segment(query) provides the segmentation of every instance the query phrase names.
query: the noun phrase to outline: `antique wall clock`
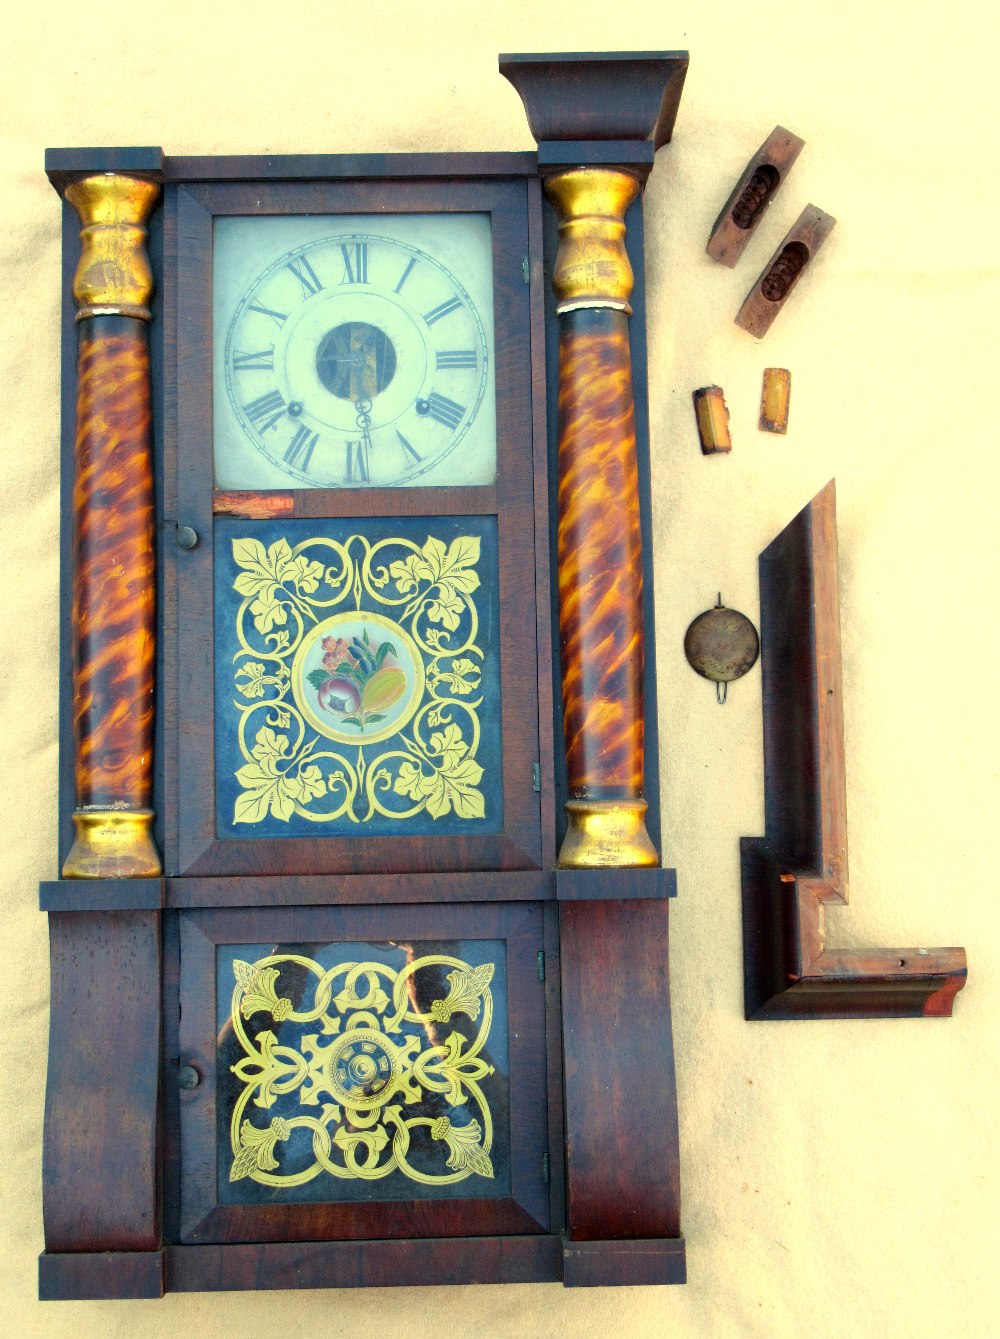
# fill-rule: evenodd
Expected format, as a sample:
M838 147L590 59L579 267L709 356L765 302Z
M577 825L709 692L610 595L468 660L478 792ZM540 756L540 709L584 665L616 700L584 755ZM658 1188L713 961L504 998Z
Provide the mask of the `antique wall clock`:
M73 674L62 704L61 879L41 886L52 942L52 1017L46 1114L43 1297L149 1297L171 1290L562 1280L571 1285L684 1281L668 975L668 903L675 881L658 856L654 671L651 647L641 193L657 147L669 140L687 64L684 53L501 57L525 105L538 153L206 159L165 157L158 149L51 150L46 169L64 199L64 654Z

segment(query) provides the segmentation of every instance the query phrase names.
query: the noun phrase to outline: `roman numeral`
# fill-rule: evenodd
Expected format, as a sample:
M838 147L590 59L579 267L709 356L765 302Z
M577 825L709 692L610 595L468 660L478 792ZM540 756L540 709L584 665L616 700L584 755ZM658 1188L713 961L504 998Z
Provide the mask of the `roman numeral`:
M270 317L280 325L287 319L287 314L269 308L260 303L251 303L247 310Z
M302 287L304 298L308 298L321 290L323 286L307 258L301 255L297 260L289 262L286 267L299 282Z
M442 395L432 392L428 398L429 413L432 418L454 430L460 422L466 411L466 407L459 404Z
M300 424L287 449L284 454L284 459L286 463L305 472L308 471L313 451L319 438L319 434Z
M444 302L424 314L424 320L429 326L461 307L461 300L456 297Z
M346 483L369 483L369 467L366 443L362 440L348 440L345 444L347 453L346 460Z
M244 412L259 432L263 433L274 426L283 416L286 406L285 402L279 391L275 390L264 395L244 406Z
M399 281L396 286L394 291L398 294L400 293L416 263L416 257L411 257L408 262Z
M411 469L421 463L423 458L397 428L397 436L404 453L404 457L407 461L406 468Z
M266 370L273 370L274 364L274 351L273 347L268 350L246 353L234 351L233 356L233 371Z
M368 283L368 247L367 243L358 242L349 247L345 242L341 247L345 268L345 276L341 283Z
M475 350L444 350L436 352L436 365L438 369L457 368L475 368L477 363Z

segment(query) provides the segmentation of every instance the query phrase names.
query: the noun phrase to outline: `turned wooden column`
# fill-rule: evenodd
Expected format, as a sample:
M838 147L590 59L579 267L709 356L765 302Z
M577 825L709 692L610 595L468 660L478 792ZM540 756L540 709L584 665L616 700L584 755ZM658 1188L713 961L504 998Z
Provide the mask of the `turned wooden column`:
M148 328L153 281L146 250L146 222L157 199L160 186L147 180L107 171L68 184L64 195L80 217L82 251L73 286L79 334L75 459L73 567L73 708L76 805L74 813L75 839L62 871L65 878L133 878L159 875L162 866L151 835L156 591L150 371Z
M560 243L553 280L559 317L558 578L564 731L567 763L567 832L558 858L561 867L656 865L659 857L646 831L643 791L643 683L642 548L628 323L633 277L625 246L625 212L640 191L640 180L628 171L587 167L557 173L547 178L544 187L558 214Z
M660 863L647 829L644 789L644 659L642 530L628 321L634 280L625 244L626 215L652 168L655 151L671 137L688 64L686 52L542 54L501 55L500 69L518 91L536 141L545 192L557 215L559 243L553 275L559 333L557 566L568 826L557 862L562 869L650 867Z

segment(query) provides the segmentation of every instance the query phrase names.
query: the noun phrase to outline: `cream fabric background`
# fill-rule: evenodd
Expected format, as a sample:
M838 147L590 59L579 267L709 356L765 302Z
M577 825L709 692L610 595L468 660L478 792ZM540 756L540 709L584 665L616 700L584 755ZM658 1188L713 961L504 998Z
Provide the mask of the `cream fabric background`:
M0 210L3 416L3 819L5 955L0 1062L4 1084L0 1333L33 1337L383 1332L444 1337L743 1336L990 1336L1000 1332L997 1278L998 915L994 874L997 796L996 598L999 591L994 390L1000 274L996 265L997 156L994 6L965 0L921 13L881 0L808 7L727 1L669 8L633 0L468 5L422 0L354 5L220 0L118 8L33 2L5 25ZM162 144L168 153L524 149L532 144L516 93L495 71L498 51L690 48L691 66L673 145L662 152L647 193L649 333L666 856L680 873L671 950L689 1278L686 1288L565 1291L557 1286L169 1297L161 1303L47 1304L34 1302L40 1236L40 1140L47 1019L46 932L35 883L55 874L59 206L41 170L45 145ZM716 595L757 618L756 553L832 475L838 485L853 906L830 917L833 944L966 945L972 972L952 1020L745 1024L742 1019L737 838L762 831L759 672L735 687L724 711L682 660L683 629ZM702 254L710 225L745 161L778 121L807 139L804 153L735 273ZM763 345L734 327L731 317L779 238L808 201L836 215L839 226ZM690 390L716 380L726 388L735 444L731 458L701 459L694 432ZM761 371L768 363L793 369L791 428L786 439L755 430Z

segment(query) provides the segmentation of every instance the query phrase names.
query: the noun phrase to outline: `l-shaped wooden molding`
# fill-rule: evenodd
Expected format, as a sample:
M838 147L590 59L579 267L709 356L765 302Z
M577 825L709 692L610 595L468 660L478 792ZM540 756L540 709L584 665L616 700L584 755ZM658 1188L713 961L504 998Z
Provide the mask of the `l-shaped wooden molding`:
M765 771L765 837L741 839L745 1008L747 1020L845 1017L950 1016L954 997L966 982L967 968L964 948L836 950L825 948L825 905L848 903L846 806L835 486L832 479L759 556Z

